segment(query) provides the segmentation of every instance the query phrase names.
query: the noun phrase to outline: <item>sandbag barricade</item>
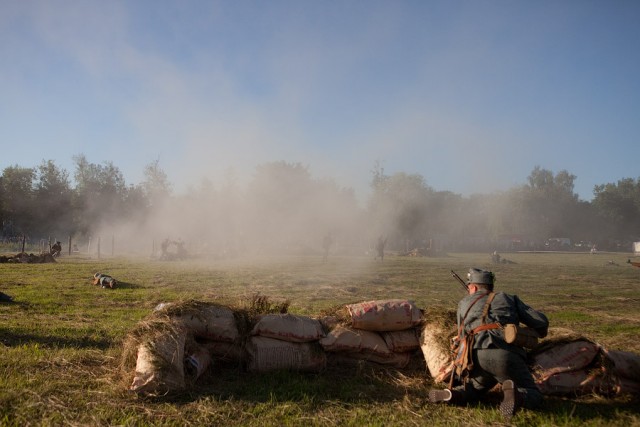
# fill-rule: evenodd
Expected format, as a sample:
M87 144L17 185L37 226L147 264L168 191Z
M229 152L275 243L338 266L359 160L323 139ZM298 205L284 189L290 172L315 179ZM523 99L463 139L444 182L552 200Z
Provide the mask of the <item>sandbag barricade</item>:
M310 317L281 314L248 315L219 304L196 302L161 305L126 338L123 359L130 360L125 369L135 366L129 389L139 393L164 393L182 390L202 376L219 362L239 362L251 372L265 372L277 370L320 372L330 362L349 364L365 361L400 368L406 367L415 355L423 356L426 367L436 383L446 381L451 360L450 340L455 333L455 312L423 314L412 302L404 300L388 300L343 306L348 318L331 316L318 320ZM560 334L551 327L548 337L528 353L531 369L537 384L544 395L563 395L640 393L640 356L631 352L608 350L591 340L567 330Z

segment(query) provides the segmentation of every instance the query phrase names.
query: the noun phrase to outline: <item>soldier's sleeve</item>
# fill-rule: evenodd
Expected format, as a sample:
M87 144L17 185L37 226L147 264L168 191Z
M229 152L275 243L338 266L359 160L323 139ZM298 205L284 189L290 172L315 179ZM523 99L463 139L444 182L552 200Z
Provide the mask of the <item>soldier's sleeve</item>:
M520 322L533 329L543 338L547 335L549 323L546 315L532 308L523 302L516 296L515 297L516 305Z

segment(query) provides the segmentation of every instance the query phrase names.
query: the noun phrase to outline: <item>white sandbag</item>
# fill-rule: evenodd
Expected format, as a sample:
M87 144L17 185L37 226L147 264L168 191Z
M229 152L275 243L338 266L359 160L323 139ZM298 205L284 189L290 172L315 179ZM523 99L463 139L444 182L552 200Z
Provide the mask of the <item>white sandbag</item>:
M138 348L135 375L130 390L141 393L164 393L185 388L185 381L183 363L184 357L185 335L174 330L173 333L159 334L155 336L153 340L149 340L140 344Z
M358 329L373 331L395 331L408 329L417 325L421 322L422 316L420 311L412 301L397 299L392 300L384 300L364 302L346 306L351 317L351 326Z
M598 344L584 340L575 340L577 341L559 343L544 351L533 356L533 361L532 366L534 371L540 372L542 378L558 373L579 370L589 366L601 350L601 348Z
M238 340L239 334L233 312L230 308L213 304L208 305L200 305L196 307L185 309L184 313L175 316L175 319L183 324L185 328L195 335L196 337L219 341L234 342Z
M447 338L451 331L442 325L434 323L424 325L420 337L420 347L430 374L435 382L444 382L448 377L450 373L450 368L452 360L452 354L450 348L449 342Z
M332 352L367 352L371 354L375 354L385 356L391 353L384 340L379 334L375 332L338 326L331 331L323 338L318 341L325 351Z
M246 347L248 355L248 370L252 372L266 372L280 370L285 370L319 372L326 367L326 355L320 346L316 343L295 343L266 337L254 336L249 339Z
M606 351L605 356L613 365L611 369L616 376L629 379L640 383L640 355L631 352L611 350L613 351Z
M325 336L321 323L317 320L309 317L289 314L268 314L261 316L251 332L251 335L257 335L265 337L269 337L292 342L307 342L316 341Z
M421 346L415 328L399 331L390 331L380 332L381 335L390 351L396 353L409 352L417 349Z

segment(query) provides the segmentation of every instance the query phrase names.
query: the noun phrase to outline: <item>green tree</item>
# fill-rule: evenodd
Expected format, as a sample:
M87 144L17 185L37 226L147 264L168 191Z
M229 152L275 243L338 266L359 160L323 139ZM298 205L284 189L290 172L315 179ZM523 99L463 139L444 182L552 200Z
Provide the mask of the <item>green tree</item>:
M32 229L36 224L34 197L34 192L33 188L34 184L35 172L34 168L26 168L15 165L7 167L3 170L2 181L2 185L4 221L4 232L15 235L22 234L29 234L33 233Z
M622 240L634 240L640 237L640 179L625 178L613 183L609 183L595 186L594 193L593 205L598 215L602 220L603 227L607 232L611 238Z
M107 162L103 165L94 164L89 162L83 154L73 157L76 166L74 177L76 182L75 195L75 206L76 220L79 230L82 234L88 233L91 229L99 227L104 224L114 223L121 220L127 194L127 189L124 178L120 170L111 162Z
M72 197L72 191L70 186L69 175L67 171L56 166L54 160L44 161L37 167L35 176L34 193L36 209L34 214L38 217L37 231L42 235L49 235L60 238L73 232Z
M171 187L167 175L159 164L159 160L156 160L145 166L144 175L145 178L142 184L142 188L151 208L156 208L161 206L169 197L171 193Z

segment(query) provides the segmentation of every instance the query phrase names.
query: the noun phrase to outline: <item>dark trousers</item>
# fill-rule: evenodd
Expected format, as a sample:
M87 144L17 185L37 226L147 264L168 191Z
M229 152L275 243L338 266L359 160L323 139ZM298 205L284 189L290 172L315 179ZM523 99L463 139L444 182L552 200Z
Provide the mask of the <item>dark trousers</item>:
M520 394L523 398L523 406L532 409L542 404L543 396L537 387L529 370L524 356L514 352L501 349L478 349L473 351L473 360L474 366L468 384L464 386L457 387L456 390L462 392L465 398L470 401L478 399L497 384L510 379L514 382Z

